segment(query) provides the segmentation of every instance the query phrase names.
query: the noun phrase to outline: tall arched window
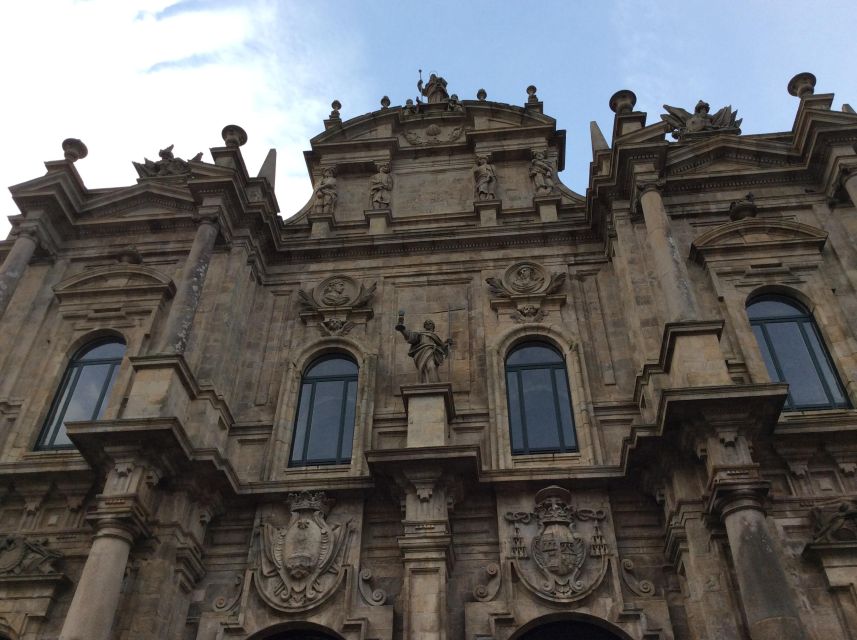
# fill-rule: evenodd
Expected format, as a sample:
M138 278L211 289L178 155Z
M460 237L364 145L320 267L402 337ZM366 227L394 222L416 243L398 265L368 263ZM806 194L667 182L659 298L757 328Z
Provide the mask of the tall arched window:
M518 454L577 451L577 447L566 368L562 354L552 346L543 342L525 342L512 349L506 360L506 380L512 454Z
M73 421L86 421L100 419L107 404L108 398L126 350L126 344L119 338L110 338L89 343L79 350L72 358L64 374L62 382L53 402L37 446L38 449L51 449L72 448L73 445L66 433L65 423Z
M350 462L353 441L355 418L358 365L350 357L339 354L320 357L310 365L303 374L294 430L290 466L333 464L346 464Z
M772 294L753 298L747 305L747 313L771 379L776 382L785 382L789 384L789 391L784 410L795 410L848 407L849 403L812 316L804 306L791 299Z

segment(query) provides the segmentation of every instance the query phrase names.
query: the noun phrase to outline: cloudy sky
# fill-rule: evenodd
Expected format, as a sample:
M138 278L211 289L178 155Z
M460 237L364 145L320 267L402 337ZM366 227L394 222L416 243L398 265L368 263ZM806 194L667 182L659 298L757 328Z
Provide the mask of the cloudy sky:
M528 84L535 84L546 109L568 133L567 163L562 178L573 189L584 192L590 156L588 122L596 119L608 135L613 117L606 104L613 91L627 87L638 94L638 108L656 120L664 103L690 108L702 97L716 109L728 103L739 111L745 133L789 130L797 105L785 88L790 76L806 69L818 77L817 92L836 92L835 108L845 101L857 107L857 3L852 0L802 1L617 1L406 0L391 1L313 0L36 0L0 3L0 68L5 88L0 104L5 141L0 160L0 184L11 185L43 174L43 161L62 158L61 141L68 136L82 138L90 155L76 165L89 188L132 184L136 177L131 161L157 157L157 150L174 143L176 155L187 158L221 144L220 131L226 123L240 124L250 137L243 150L250 170L255 174L270 147L278 149L277 195L283 217L290 217L312 193L302 153L311 137L321 131L334 97L342 102L343 119L377 109L384 94L396 105L416 95L417 70L440 73L462 99L473 99L479 87L487 89L488 99L523 105ZM0 239L9 231L5 217L18 211L7 194L0 196Z

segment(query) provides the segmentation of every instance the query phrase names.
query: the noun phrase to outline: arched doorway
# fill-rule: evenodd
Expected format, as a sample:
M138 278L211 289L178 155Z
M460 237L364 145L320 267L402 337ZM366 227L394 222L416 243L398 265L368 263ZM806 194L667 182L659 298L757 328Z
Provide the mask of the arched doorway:
M341 636L324 627L310 623L283 623L266 629L251 636L248 640L343 640Z
M541 623L535 622L527 625L517 634L512 637L516 640L626 640L627 636L623 633L615 633L604 626L583 620L555 620Z

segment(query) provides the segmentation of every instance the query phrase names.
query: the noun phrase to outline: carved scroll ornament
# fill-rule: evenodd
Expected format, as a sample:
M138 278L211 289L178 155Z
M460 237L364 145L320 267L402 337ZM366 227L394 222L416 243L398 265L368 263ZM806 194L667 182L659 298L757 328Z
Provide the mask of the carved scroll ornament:
M321 604L333 593L341 582L345 571L343 560L351 535L351 520L341 524L328 523L327 516L331 503L323 491L303 491L289 495L290 519L284 524L264 522L260 526L261 549L260 560L254 572L254 581L262 597L271 607L283 611L301 611Z

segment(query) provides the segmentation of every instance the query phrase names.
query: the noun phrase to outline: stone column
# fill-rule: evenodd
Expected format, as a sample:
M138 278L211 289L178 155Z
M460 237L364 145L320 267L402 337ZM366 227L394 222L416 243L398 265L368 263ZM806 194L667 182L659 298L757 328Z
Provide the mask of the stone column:
M37 234L35 228L19 228L18 234L11 250L0 267L0 316L1 318L22 276L38 245Z
M850 168L847 172L843 174L842 180L842 184L851 199L852 206L857 207L857 168Z
M669 219L666 212L658 183L651 182L642 186L639 202L643 213L652 257L663 294L669 322L697 319L698 314L696 301L690 285L686 264L671 233Z
M118 605L126 567L134 536L122 523L105 521L100 523L75 592L60 635L60 640L106 640L111 637L111 631Z
M757 489L747 488L727 492L720 498L718 507L726 528L743 606L752 640L806 640L807 636L801 623L785 571L776 550L765 517L761 502L761 496Z
M177 289L157 351L161 353L183 353L186 348L196 310L200 300L214 246L218 232L218 222L216 214L206 214L199 217L199 226L180 278Z

